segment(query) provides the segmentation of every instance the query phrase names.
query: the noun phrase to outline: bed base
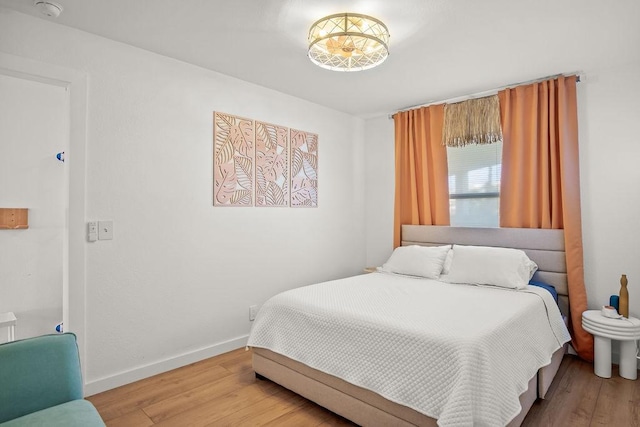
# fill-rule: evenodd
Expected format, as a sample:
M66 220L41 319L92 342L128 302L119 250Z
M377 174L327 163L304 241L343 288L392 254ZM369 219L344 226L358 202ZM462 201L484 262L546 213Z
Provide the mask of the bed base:
M376 426L380 425L398 427L418 426L433 427L437 426L436 419L429 417L410 408L390 401L373 392L349 383L341 379L319 371L267 349L253 348L253 367L257 378L268 379L362 426ZM508 427L520 426L526 415L538 397L543 398L557 372L567 347L566 345L554 353L551 363L540 370L529 382L529 387L520 397L521 413L509 423Z
M281 355L265 349L253 348L253 366L256 373L277 383L362 426L436 426L436 420L407 407L390 401L375 393L314 369ZM435 245L452 244L508 247L522 249L539 266L534 279L554 285L560 296L560 310L568 318L568 291L563 230L550 230L507 228L471 228L463 227L402 225L402 245ZM521 425L530 408L538 398L544 398L557 372L567 348L566 344L553 354L550 364L540 369L529 382L529 388L520 396L521 412L507 426L514 427Z

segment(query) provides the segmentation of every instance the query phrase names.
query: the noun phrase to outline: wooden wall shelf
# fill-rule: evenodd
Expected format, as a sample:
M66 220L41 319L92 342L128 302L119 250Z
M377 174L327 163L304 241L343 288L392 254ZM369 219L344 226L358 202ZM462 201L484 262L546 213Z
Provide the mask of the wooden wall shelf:
M0 230L13 229L28 229L28 208L0 208Z

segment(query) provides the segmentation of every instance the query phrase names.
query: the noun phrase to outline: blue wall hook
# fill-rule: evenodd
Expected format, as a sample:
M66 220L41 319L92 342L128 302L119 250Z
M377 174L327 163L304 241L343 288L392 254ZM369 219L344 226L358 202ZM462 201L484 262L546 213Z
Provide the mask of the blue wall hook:
M63 151L64 152L57 153L56 158L60 161L64 162L65 159L64 158L65 152Z

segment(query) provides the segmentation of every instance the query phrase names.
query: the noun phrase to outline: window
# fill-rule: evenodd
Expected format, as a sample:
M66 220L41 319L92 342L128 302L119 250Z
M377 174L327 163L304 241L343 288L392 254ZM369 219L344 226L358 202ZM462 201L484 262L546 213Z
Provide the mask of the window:
M481 227L499 227L499 198L501 171L502 142L478 145L469 145L462 147L447 147L450 213L451 225L456 226Z

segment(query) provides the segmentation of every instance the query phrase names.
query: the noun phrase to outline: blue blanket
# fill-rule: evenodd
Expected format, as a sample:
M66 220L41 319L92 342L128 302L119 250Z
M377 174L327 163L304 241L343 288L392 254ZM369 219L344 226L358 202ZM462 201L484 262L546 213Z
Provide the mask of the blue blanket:
M549 292L550 292L556 302L557 305L558 301L558 294L554 286L547 284L543 282L535 281L531 280L528 285L535 286L545 289Z

